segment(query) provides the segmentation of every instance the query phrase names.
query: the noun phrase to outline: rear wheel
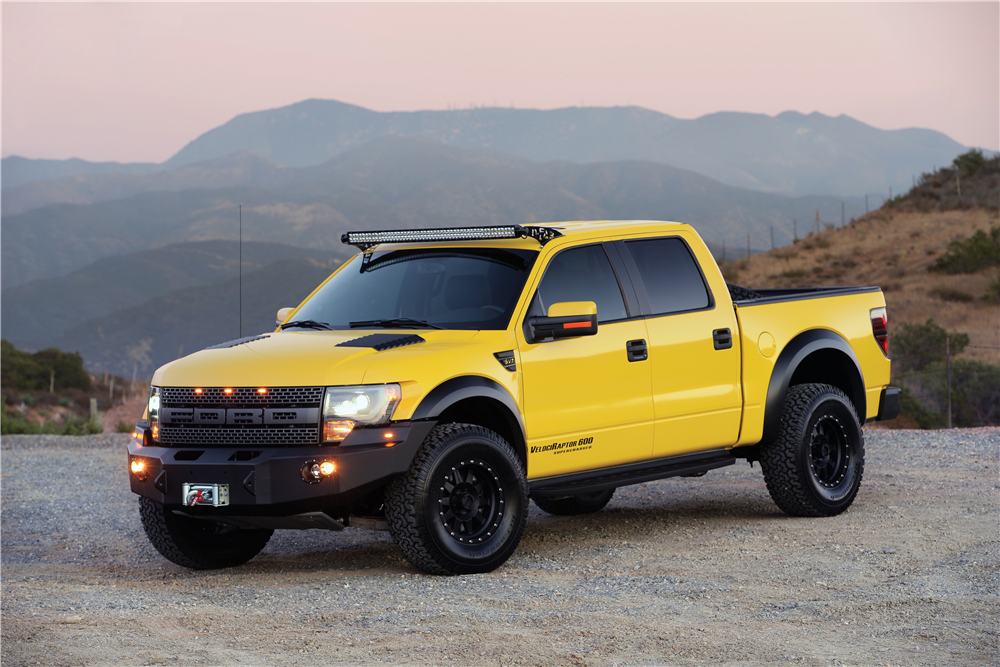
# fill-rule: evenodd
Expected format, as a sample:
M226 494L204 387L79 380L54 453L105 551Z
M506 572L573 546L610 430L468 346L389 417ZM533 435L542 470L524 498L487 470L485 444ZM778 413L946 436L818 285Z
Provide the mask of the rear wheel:
M615 488L591 493L558 498L535 497L533 500L538 507L549 514L566 516L593 513L599 511L605 507L614 495Z
M833 516L846 510L854 501L862 479L864 466L864 439L853 405L842 391L826 384L803 384L788 388L778 439L761 447L760 462L769 493L778 506L787 513L796 516Z
M145 532L152 545L167 559L183 567L194 569L217 569L241 565L256 556L267 544L273 533L271 529L241 529L210 521L177 515L163 505L144 497L140 497L140 515Z
M421 570L433 574L463 574L489 572L503 564L517 547L526 527L528 502L528 491L523 467L510 445L497 434L482 427L465 424L446 424L434 428L426 439L406 474L390 484L386 494L386 516L393 539L409 562Z

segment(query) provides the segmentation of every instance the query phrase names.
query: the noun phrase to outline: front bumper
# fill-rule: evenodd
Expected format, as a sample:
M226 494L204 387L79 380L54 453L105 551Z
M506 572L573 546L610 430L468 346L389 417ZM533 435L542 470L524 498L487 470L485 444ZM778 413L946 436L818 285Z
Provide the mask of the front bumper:
M381 486L407 470L419 447L436 422L432 421L395 422L378 428L355 429L342 443L335 446L282 447L249 449L245 446L179 447L144 446L144 433L141 428L128 447L129 463L138 458L145 464L142 474L129 473L132 492L195 517L284 517L309 512L346 511L352 501ZM228 505L184 507L184 483L201 485L228 484ZM333 461L337 470L330 476L310 484L303 476L302 471L307 462Z

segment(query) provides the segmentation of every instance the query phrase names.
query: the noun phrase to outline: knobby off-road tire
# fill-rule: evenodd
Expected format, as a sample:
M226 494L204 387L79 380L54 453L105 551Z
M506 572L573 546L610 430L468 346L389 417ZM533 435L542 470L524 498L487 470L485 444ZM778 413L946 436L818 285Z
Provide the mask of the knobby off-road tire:
M615 488L592 493L556 498L537 497L533 499L536 505L545 512L554 515L566 516L593 513L602 510L614 496Z
M864 439L853 405L842 391L826 384L806 384L789 387L786 397L778 439L761 447L760 462L768 490L775 503L789 515L809 517L833 516L845 511L854 501L862 479L864 466Z
M177 515L162 505L142 496L139 500L142 524L151 543L165 558L180 566L195 569L217 569L241 565L256 556L267 544L273 533L271 529L240 529L208 521Z
M515 550L523 535L527 520L529 497L524 468L510 445L496 433L478 426L466 424L448 424L435 427L426 438L406 474L390 483L386 493L386 515L392 537L408 561L416 567L428 573L446 575L490 572L503 564Z

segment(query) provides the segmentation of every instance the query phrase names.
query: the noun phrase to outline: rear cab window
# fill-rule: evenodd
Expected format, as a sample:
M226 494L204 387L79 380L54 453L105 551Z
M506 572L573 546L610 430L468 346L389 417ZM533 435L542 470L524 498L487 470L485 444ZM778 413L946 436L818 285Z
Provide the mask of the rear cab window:
M655 239L629 240L625 244L645 289L651 315L661 315L707 309L714 305L702 273L686 243L679 237Z

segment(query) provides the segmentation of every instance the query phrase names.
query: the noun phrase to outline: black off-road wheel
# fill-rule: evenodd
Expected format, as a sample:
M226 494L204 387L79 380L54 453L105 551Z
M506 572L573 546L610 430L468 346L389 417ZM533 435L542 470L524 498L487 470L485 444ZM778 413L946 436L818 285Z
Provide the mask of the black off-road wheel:
M779 435L776 440L761 447L760 462L768 490L775 503L789 515L809 517L834 516L844 511L854 502L863 476L865 452L863 434L852 403L842 391L826 384L805 384L790 387L786 395Z
M587 514L599 511L607 505L613 496L615 488L597 492L557 498L534 497L534 502L540 509L549 514L564 516Z
M139 500L142 524L150 542L165 558L178 565L192 569L218 569L242 565L257 555L267 544L273 533L271 529L241 529L209 521L177 515L171 509L142 496Z
M443 575L482 573L497 569L511 556L522 538L526 526L529 500L524 468L510 445L494 431L470 424L448 424L435 427L426 438L406 474L392 482L386 492L386 516L393 539L409 562L425 572Z

